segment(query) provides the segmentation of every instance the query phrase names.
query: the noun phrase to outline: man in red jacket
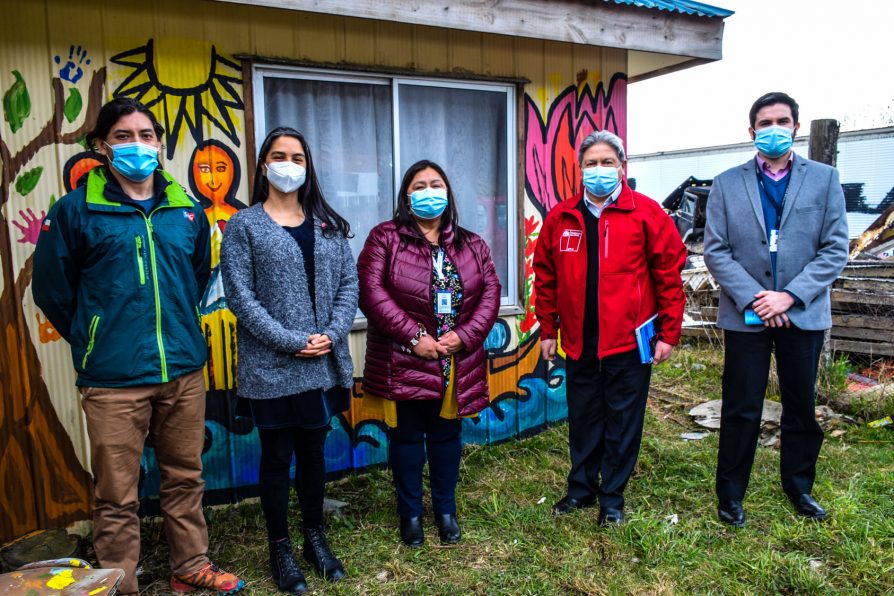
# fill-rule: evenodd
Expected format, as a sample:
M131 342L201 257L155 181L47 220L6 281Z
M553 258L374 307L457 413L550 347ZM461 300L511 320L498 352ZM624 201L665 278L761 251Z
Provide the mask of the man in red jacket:
M556 357L559 329L566 358L566 392L568 404L570 467L567 495L552 507L557 516L600 502L600 525L623 523L623 491L635 465L640 444L652 363L642 364L634 330L656 314L657 341L652 362L659 363L667 359L680 338L685 298L680 274L687 254L673 223L657 202L631 189L624 180L625 154L622 139L606 130L589 134L577 150L585 191L557 205L546 217L534 256L536 314L540 327L542 357L551 361Z

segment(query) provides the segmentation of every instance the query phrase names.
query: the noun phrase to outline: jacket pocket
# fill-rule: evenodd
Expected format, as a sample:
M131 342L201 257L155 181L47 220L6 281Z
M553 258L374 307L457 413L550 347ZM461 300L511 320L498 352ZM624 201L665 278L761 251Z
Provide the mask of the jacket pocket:
M82 360L82 369L86 371L88 360L94 348L97 329L100 322L100 319L99 315L94 315L91 320L88 332L88 342L86 350Z
M141 235L137 235L135 238L136 264L138 271L138 277L139 285L145 285L146 281L145 264L143 256L143 239Z

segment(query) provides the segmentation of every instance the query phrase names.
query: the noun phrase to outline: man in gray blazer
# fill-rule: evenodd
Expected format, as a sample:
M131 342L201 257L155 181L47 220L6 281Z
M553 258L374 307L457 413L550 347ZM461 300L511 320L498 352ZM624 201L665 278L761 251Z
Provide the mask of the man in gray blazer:
M738 528L746 524L742 503L746 491L758 439L763 400L767 386L771 352L775 350L782 405L780 464L782 486L798 513L814 519L824 519L827 513L811 495L823 434L814 417L816 378L824 331L831 327L830 286L848 261L848 239L845 203L837 169L797 156L791 149L792 141L799 128L797 103L785 93L772 92L759 98L750 109L750 134L758 151L756 157L715 177L708 201L704 256L706 265L720 286L718 325L724 330L725 358L723 379L720 439L716 477L719 519Z

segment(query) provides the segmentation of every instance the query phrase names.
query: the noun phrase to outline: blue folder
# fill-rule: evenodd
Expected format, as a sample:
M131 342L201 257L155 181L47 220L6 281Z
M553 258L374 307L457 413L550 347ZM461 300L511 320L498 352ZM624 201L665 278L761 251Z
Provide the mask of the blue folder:
M655 323L657 318L657 314L651 317L635 329L635 333L641 364L648 364L653 362L655 344L657 341L657 331Z

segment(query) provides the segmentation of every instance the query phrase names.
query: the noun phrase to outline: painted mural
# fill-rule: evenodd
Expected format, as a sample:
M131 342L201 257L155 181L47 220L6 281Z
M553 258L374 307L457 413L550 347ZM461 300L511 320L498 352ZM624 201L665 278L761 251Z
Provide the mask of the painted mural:
M60 402L78 400L74 389L54 400L48 387L47 354L68 348L30 299L31 255L44 215L57 197L75 188L85 173L100 164L82 142L101 104L110 97L125 96L142 100L154 111L165 128L165 165L203 206L212 228L212 277L200 307L208 350L206 435L203 455L208 502L229 502L253 493L258 480L259 444L251 420L234 417L237 350L234 315L227 309L219 271L219 246L229 218L248 204L245 143L246 114L241 64L215 45L201 40L147 38L120 42L104 64L90 46L66 41L52 56L51 94L34 94L41 73L22 69L3 73L3 116L0 157L2 161L0 239L3 273L0 298L0 381L5 399L0 415L0 539L40 527L56 526L88 516L91 484L82 428L71 428L61 423ZM491 444L532 433L567 417L562 362L547 363L540 359L533 289L533 247L548 210L581 187L574 147L590 131L603 128L626 136L626 78L618 73L606 83L583 70L573 84L531 85L524 98L525 196L524 207L524 315L499 319L486 340L492 405L476 418L463 420L464 441ZM354 385L351 409L334 418L325 449L327 469L332 476L386 463L388 434L380 415L364 409L360 378ZM150 509L160 483L151 444L144 452L141 493ZM37 112L51 114L39 127L35 122ZM64 383L72 371L52 371ZM363 354L354 353L354 363L363 362ZM352 346L362 346L362 336Z

